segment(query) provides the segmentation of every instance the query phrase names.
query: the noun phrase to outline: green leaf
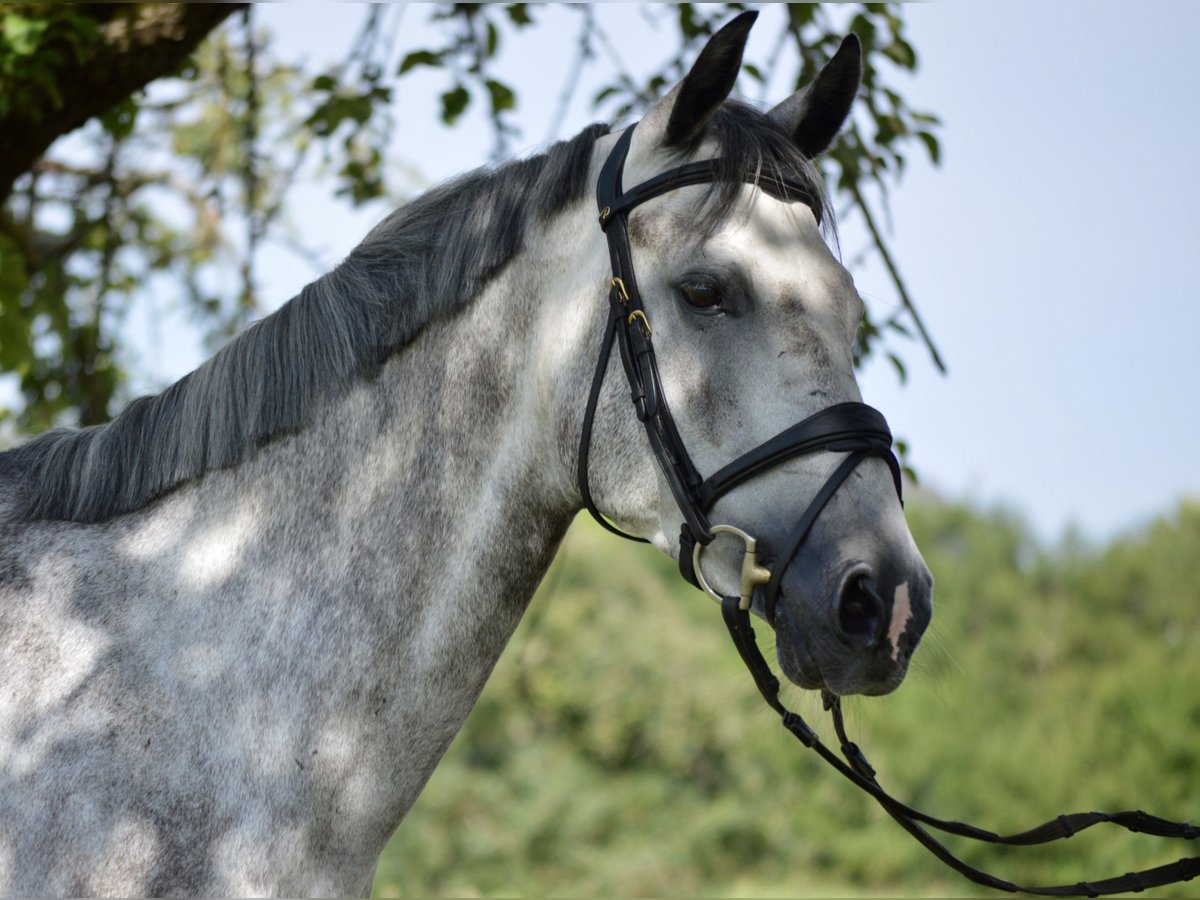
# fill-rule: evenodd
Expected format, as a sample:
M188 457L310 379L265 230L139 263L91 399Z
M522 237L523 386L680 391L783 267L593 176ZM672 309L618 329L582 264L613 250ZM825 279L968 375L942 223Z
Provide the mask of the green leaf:
M876 40L876 28L874 23L864 15L860 14L851 19L849 30L856 34L862 43L864 52L869 54L873 51Z
M765 77L761 70L757 66L752 63L747 62L743 64L743 70L755 80L761 84L765 83Z
M427 50L419 50L407 54L402 61L397 72L398 75L403 75L412 69L421 66L440 67L443 63L444 53Z
M365 94L349 98L347 102L346 115L360 125L364 124L371 119L374 109L372 99L369 94Z
M442 107L442 118L446 125L453 125L465 110L470 100L470 95L465 87L460 84L449 91L445 92L441 95Z
M328 74L323 74L313 79L311 85L311 89L315 91L330 92L334 90L337 83L334 77Z
M122 140L130 135L134 129L140 107L137 101L132 97L128 97L118 103L99 118L101 124L117 141Z
M690 3L678 3L679 26L681 34L688 40L694 39L705 33L702 23L696 15L694 4Z
M486 24L486 46L485 51L488 58L494 57L498 49L499 41L499 33L493 22L489 21Z
M516 104L514 92L506 85L493 79L488 79L485 83L490 95L492 110L495 115L505 111L514 109Z
M790 26L795 29L799 29L812 21L817 8L817 4L807 3L789 3L787 6Z
M593 99L593 107L598 107L605 99L618 93L620 89L617 85L609 85L598 92Z
M511 3L506 8L506 12L513 23L519 27L523 27L534 24L534 20L531 17L528 10L529 3Z
M31 19L13 13L5 14L2 22L3 28L3 38L13 54L20 56L32 56L37 50L43 36L50 23L49 19Z
M896 64L904 68L913 69L916 64L916 53L909 43L901 39L897 40L883 48L883 53Z
M932 133L925 131L917 131L917 137L925 144L931 160L934 165L940 165L940 145L938 140Z

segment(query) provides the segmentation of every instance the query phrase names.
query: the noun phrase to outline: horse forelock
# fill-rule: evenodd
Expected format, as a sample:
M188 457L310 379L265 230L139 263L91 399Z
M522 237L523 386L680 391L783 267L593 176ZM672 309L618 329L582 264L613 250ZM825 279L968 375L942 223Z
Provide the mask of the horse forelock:
M719 106L693 144L679 150L676 162L683 163L700 143L711 142L716 160L715 180L711 183L701 202L701 226L709 235L733 211L748 173L753 173L752 184L768 181L794 184L805 196L791 198L808 204L827 235L836 241L835 215L826 185L818 167L803 153L790 135L763 113L748 104L730 100Z
M12 485L4 518L100 522L135 510L208 471L239 465L269 441L298 431L311 421L318 405L345 393L357 381L372 377L392 354L406 345L429 321L450 315L470 303L491 278L520 251L530 225L581 199L588 190L592 147L609 126L597 123L537 156L470 173L434 189L387 217L332 271L314 281L280 309L251 326L201 366L155 396L136 399L107 425L49 431L0 456L0 475Z

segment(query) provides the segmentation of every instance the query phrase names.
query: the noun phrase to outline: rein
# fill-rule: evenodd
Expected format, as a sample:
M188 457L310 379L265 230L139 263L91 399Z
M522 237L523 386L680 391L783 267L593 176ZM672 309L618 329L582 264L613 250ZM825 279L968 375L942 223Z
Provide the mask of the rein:
M608 241L612 270L609 293L610 313L584 413L576 475L586 509L605 529L625 539L647 542L612 525L597 509L588 485L588 460L595 413L614 344L618 347L634 408L683 517L678 565L684 578L717 600L734 644L766 703L781 717L783 727L848 780L875 799L894 820L941 861L975 883L1006 892L1053 896L1093 896L1146 890L1200 876L1200 857L1185 857L1175 862L1097 881L1053 886L1022 886L966 864L930 833L930 829L987 843L1028 847L1064 839L1100 823L1113 824L1132 832L1189 840L1200 837L1197 826L1169 821L1142 811L1088 812L1061 815L1031 829L1006 836L961 822L938 819L894 798L880 784L865 754L846 734L839 698L827 691L822 694L840 745L841 757L827 747L802 717L786 708L779 699L780 684L758 648L749 615L753 591L762 586L765 618L773 625L782 575L829 500L858 464L873 456L885 460L892 473L898 497L901 492L900 466L892 450L892 436L883 415L863 403L840 403L806 418L704 478L691 461L667 404L652 344L652 328L636 283L628 234L628 214L641 203L683 186L715 183L718 175L713 161L692 162L653 177L623 192L621 174L635 125L622 134L602 167L597 186L599 221ZM709 514L718 499L755 476L787 460L818 451L841 452L848 454L810 502L770 567L759 564L756 538L734 525L710 523ZM701 569L703 550L722 532L739 537L745 544L739 596L722 596L710 586ZM779 198L816 204L800 185L748 171L742 178Z
M879 783L874 769L861 750L846 734L838 696L823 692L824 707L830 711L841 747L842 758L826 747L802 717L783 706L778 696L780 685L758 648L748 612L739 608L739 597L726 597L722 603L723 616L734 643L767 704L780 715L783 725L790 733L861 790L871 795L896 822L945 864L975 883L1010 893L1024 893L1047 896L1098 896L1117 893L1135 892L1191 879L1200 874L1200 857L1184 857L1175 862L1093 882L1086 881L1056 886L1025 886L999 878L964 862L922 826L987 843L1015 846L1031 846L1066 839L1094 825L1108 822L1132 832L1190 840L1200 836L1200 829L1186 823L1176 823L1139 810L1110 813L1086 812L1060 815L1029 830L1005 836L961 822L939 819L895 799Z

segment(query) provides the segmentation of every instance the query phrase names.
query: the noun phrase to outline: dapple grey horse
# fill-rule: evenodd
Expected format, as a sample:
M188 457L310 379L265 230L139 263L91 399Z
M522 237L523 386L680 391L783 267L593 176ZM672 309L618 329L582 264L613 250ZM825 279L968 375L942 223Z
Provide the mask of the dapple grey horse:
M468 714L582 501L574 470L587 388L605 324L609 264L591 193L616 132L595 125L537 157L470 174L434 190L387 218L338 266L160 395L136 401L105 427L50 432L0 456L0 891L10 894L366 894L379 856ZM850 277L828 248L811 205L786 202L741 182L683 188L646 203L631 215L631 237L643 296L654 321L659 367L681 434L701 471L710 471L794 422L836 402L859 399L850 348L863 308ZM931 580L908 531L885 463L867 460L834 497L787 573L775 628L779 661L792 681L841 693L884 693L898 684L930 612ZM850 41L808 87L765 114L728 99L752 17L743 16L714 36L684 80L648 111L636 130L623 178L631 186L682 161L721 156L823 193L812 159L834 139L857 91L858 45ZM589 481L597 506L617 524L673 555L681 520L614 363L596 412ZM718 511L757 533L766 547L779 540L840 457L826 452L788 462L719 501ZM887 595L886 646L869 650L841 635L834 607L851 574L869 572ZM740 551L716 545L705 562L709 582L735 591Z

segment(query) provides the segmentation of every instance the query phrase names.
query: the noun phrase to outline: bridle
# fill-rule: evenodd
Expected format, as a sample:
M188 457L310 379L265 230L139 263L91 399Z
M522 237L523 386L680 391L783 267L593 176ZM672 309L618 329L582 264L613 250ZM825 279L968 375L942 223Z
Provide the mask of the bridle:
M588 487L588 461L594 417L614 342L618 345L637 417L643 423L653 451L683 517L680 539L679 565L683 577L721 603L722 597L707 582L700 565L704 549L721 533L733 534L745 543L739 603L748 611L755 586L764 585L765 617L773 624L782 575L831 497L859 463L874 455L885 460L891 469L898 496L901 490L900 466L891 450L892 437L883 415L865 403L847 402L828 407L788 428L704 478L692 462L673 419L662 386L652 342L652 329L637 285L628 234L628 214L640 204L683 186L713 183L718 178L714 160L689 163L656 176L624 192L620 176L635 127L624 131L604 163L597 186L600 225L607 238L613 272L609 291L610 315L586 406L578 458L578 481L586 509L604 528L626 539L645 541L612 525L597 509ZM770 571L758 563L756 539L735 525L711 525L708 516L717 500L750 479L790 459L822 450L849 453L807 507ZM749 171L742 178L780 198L816 204L803 185Z
M623 132L603 165L597 184L599 220L608 242L612 271L608 295L610 311L585 410L578 457L577 480L586 509L606 530L630 540L645 542L610 523L597 508L588 486L588 462L595 414L614 342L618 347L637 417L644 425L650 445L683 517L678 564L683 577L718 601L734 644L768 705L780 715L785 728L847 779L874 798L890 816L939 859L974 882L1003 891L1052 896L1087 896L1140 891L1200 876L1200 857L1186 857L1176 862L1097 881L1045 887L1021 886L968 865L931 834L927 828L984 842L1017 846L1042 844L1069 837L1096 824L1110 823L1134 832L1191 840L1200 836L1200 829L1189 824L1172 822L1139 810L1113 813L1091 812L1062 815L1025 832L1003 835L960 822L938 819L897 800L883 789L863 752L846 734L839 698L827 691L822 694L840 744L841 758L827 747L800 716L784 707L779 698L780 683L758 649L749 615L754 590L761 586L766 620L773 625L782 576L832 496L861 462L873 456L885 460L892 473L898 497L901 493L900 466L891 448L892 437L883 415L866 404L851 402L830 406L788 428L704 478L689 457L666 401L652 343L652 327L636 283L628 232L628 214L640 204L680 187L715 183L719 178L716 160L686 163L623 191L621 174L636 125ZM823 451L847 454L817 492L768 568L759 562L756 538L735 525L710 523L709 515L718 499L754 477L792 458ZM709 585L701 566L704 549L721 533L733 534L745 543L739 596L722 596ZM781 199L818 205L801 184L759 172L744 172L741 179Z

